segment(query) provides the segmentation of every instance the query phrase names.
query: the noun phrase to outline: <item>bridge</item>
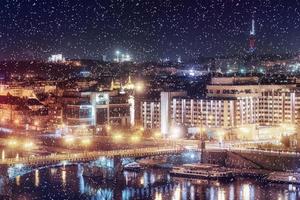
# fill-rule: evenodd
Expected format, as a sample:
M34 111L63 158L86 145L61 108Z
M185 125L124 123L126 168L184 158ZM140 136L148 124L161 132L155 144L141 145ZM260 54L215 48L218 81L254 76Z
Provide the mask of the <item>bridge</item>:
M197 148L186 149L181 147L176 146L174 147L152 147L148 148L128 149L121 150L101 151L95 151L79 153L58 154L54 154L43 156L35 156L15 158L5 158L0 161L0 166L14 166L20 164L29 166L36 165L46 165L63 162L86 162L99 159L100 157L113 158L135 157L135 158L139 157L143 157L156 156L174 154L178 154L190 151L198 151Z

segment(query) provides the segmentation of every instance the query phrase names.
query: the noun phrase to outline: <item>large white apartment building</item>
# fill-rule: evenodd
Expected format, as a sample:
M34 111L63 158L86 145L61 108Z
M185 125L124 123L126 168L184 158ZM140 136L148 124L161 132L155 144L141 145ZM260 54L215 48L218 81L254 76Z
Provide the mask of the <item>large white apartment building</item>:
M188 132L195 132L201 125L205 128L207 132L212 134L227 131L232 133L239 132L239 138L245 138L254 137L251 133L255 132L258 126L264 126L279 125L283 123L288 124L293 124L297 122L300 108L300 92L297 92L296 84L276 85L262 85L258 83L258 78L253 77L233 78L213 78L211 82L207 87L207 93L205 98L188 98L184 92L162 92L160 101L145 101L142 105L142 115L144 128L149 129L160 128L163 135L171 134L170 131L172 126L181 126L187 128ZM241 135L240 129L244 129L244 135Z

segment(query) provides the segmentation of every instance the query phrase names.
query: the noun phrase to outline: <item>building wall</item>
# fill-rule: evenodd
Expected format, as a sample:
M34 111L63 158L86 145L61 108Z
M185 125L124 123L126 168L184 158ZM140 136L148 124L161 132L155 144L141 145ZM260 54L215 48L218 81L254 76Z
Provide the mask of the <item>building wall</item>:
M171 125L181 125L188 128L193 127L199 127L201 124L207 128L222 128L229 129L241 127L251 127L251 130L255 131L255 126L260 125L279 125L283 123L296 123L300 118L300 92L296 90L296 85L211 85L207 86L208 92L206 98L198 99L190 99L181 94L181 98L179 95L173 95L169 92L162 92L160 104L157 102L143 102L142 111L142 115L144 128L152 129L158 127L160 122L161 130L163 135L167 134ZM155 110L156 106L160 106L160 110Z
M143 127L146 129L156 129L160 128L160 102L143 102L142 105L142 111Z
M105 126L107 125L123 127L129 127L133 126L135 122L134 113L134 96L121 96L116 93L104 92L90 92L88 93L81 93L82 96L88 97L88 101L81 105L80 100L81 102L82 98L74 97L74 102L68 101L67 105L64 112L65 119L68 125L72 125L73 126L78 125L99 126Z

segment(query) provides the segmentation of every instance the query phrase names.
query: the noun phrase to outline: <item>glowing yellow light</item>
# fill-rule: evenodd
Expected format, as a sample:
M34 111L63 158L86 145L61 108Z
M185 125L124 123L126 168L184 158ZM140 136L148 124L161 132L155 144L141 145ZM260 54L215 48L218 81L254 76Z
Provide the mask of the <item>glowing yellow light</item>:
M73 144L75 140L76 139L72 136L68 136L64 138L64 142L67 144Z
M160 138L161 137L161 133L157 131L158 132L156 132L152 135L156 138Z
M16 175L16 185L19 186L20 186L20 180L21 178L19 174L17 177Z
M40 183L40 181L39 170L35 170L35 186L38 187Z
M34 143L30 141L29 142L25 142L23 146L25 149L32 149L34 147Z
M109 131L111 130L111 126L110 125L106 125L106 130Z
M141 185L145 184L144 183L144 177L141 177L140 182Z
M153 200L162 200L162 194L157 192L155 194L155 199Z
M8 145L11 147L13 147L17 146L18 143L17 140L13 139L11 139L8 141Z
M138 82L137 84L136 82L135 88L137 92L142 92L144 89L144 84L142 82Z
M134 142L139 142L140 140L140 136L136 135L132 135L134 136L131 136L131 141Z
M178 186L177 186L174 192L173 197L172 199L175 200L180 200L181 198L181 188Z
M113 139L116 141L121 141L123 139L123 135L121 133L117 133L113 135Z
M144 131L144 128L142 127L140 127L140 131Z
M39 125L39 121L34 121L34 126L38 126Z
M241 126L240 131L245 134L251 133L250 132L250 128L242 127Z
M91 140L88 138L86 138L82 140L81 143L85 146L87 146L91 144Z
M67 175L65 170L62 170L61 173L62 181L64 188L66 185L66 177Z
M13 121L15 122L14 123L17 125L19 124L19 120L17 119Z

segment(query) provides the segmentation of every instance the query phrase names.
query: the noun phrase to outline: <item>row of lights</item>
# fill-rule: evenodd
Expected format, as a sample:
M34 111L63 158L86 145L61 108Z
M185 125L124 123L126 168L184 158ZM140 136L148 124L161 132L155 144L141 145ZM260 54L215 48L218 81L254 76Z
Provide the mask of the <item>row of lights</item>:
M75 144L76 141L74 140L76 140L75 137L71 136L67 136L64 138L64 142L68 145L72 145ZM83 138L85 139L81 139L80 142L81 145L86 147L91 145L92 143L91 139L89 138Z
M20 124L20 120L18 119L16 119L13 121L15 125L19 125ZM37 121L34 121L33 125L35 126L39 126L40 122L36 120ZM1 117L1 122L5 122L9 119L2 118Z
M35 145L32 141L28 141L22 142L15 139L11 139L7 142L7 146L11 148L24 148L25 150L29 150L34 148L35 146Z

